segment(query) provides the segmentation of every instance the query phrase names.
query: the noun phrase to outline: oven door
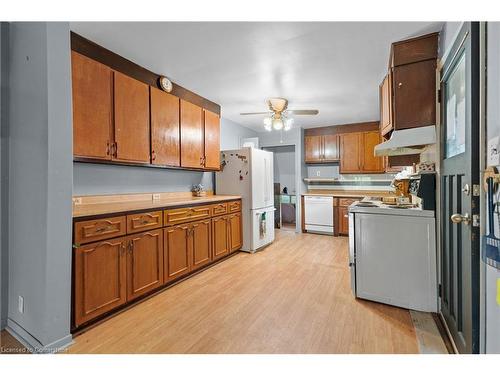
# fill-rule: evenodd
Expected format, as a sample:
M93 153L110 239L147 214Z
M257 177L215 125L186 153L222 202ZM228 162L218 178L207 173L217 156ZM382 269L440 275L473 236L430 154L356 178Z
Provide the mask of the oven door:
M355 214L350 211L348 215L349 217L349 262L351 281L351 288L354 295L356 296L356 257L355 242L356 244L355 237Z

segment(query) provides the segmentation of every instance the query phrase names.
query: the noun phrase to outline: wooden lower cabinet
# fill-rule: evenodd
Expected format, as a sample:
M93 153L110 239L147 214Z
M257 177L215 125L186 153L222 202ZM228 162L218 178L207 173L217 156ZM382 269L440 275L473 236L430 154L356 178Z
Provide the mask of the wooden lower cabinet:
M349 224L348 211L348 207L345 207L342 206L338 207L338 233L342 235L348 235L349 233Z
M237 200L222 204L226 212L229 206L233 212L223 215L215 216L219 211L212 209L220 208L221 204L185 208L160 210L152 212L130 213L117 217L89 220L75 221L73 237L76 242L74 252L74 315L72 327L76 328L95 320L99 317L160 288L166 284L205 266L241 248L242 244L241 211L241 201ZM180 210L191 212L182 220L196 219L186 222L161 228L163 224L170 222ZM198 213L207 211L208 217L200 219ZM116 238L102 238L102 234L111 236L117 232ZM81 233L99 233L95 236L82 236ZM111 231L114 224L121 230ZM92 240L92 243L77 245ZM162 223L163 215L167 219Z
M127 242L127 300L131 300L140 296L162 285L163 281L163 231L159 229L131 236Z
M242 245L242 226L241 213L236 213L238 214L229 215L228 220L229 228L228 226L229 241L228 239L229 245L229 249L230 253L240 249Z
M213 257L214 260L218 259L229 254L230 250L228 231L228 216L222 216L220 217L216 217L212 219L212 233L213 241L212 239Z
M190 244L192 248L191 270L194 270L203 266L207 264L212 260L211 229L211 219L196 222L191 224L191 230L190 234L192 238L191 239Z
M189 238L190 224L184 224L166 228L164 230L164 281L167 282L175 279L189 272L190 260L189 247Z
M120 238L95 243L79 247L75 249L74 280L74 292L75 304L74 309L75 325L78 326L125 303L127 299L127 293L126 289L127 281L127 268L125 248L126 244L126 237L118 237Z

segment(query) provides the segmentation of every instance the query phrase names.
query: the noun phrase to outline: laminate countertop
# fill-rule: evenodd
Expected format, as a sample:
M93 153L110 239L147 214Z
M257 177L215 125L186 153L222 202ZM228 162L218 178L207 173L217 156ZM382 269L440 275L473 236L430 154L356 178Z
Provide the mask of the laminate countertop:
M205 204L209 204L226 201L241 199L241 196L231 195L209 195L204 197L180 197L154 200L128 201L114 202L108 203L104 202L100 203L74 204L73 207L73 218L78 218L90 216L95 216L109 214L124 213L134 211L151 210L183 206Z
M379 196L384 197L391 196L395 196L394 192L386 191L380 191L358 190L342 190L338 191L314 192L303 193L302 196L316 196L339 197L341 198L346 197L360 198L368 196Z

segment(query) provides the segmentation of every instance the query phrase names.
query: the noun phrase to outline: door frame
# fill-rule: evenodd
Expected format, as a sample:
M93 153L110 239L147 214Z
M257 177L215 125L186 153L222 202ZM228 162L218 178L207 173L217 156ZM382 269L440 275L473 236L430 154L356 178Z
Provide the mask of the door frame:
M444 94L442 88L441 81L452 65L468 34L470 34L471 52L471 101L470 105L471 111L471 131L476 142L471 143L470 155L471 159L471 185L480 184L480 152L481 140L480 136L481 116L481 81L482 77L481 73L480 38L480 22L464 22L461 26L450 49L446 55L438 72L440 89L439 102L439 120L440 128L438 133L439 137L439 168L441 172L445 148L443 144L445 139L444 132L445 131L443 118L445 114L442 108L444 104L442 99ZM479 353L480 347L480 246L480 228L471 225L471 231L475 239L471 243L471 284L472 328L472 353ZM439 203L436 215L439 219L439 283L440 289L443 282L442 268L444 263L443 252L443 239L442 229L444 224L441 219L442 192L441 187L437 193ZM480 215L481 210L480 201L480 196L475 196L471 192L471 207L477 206L476 210L470 213ZM441 310L441 289L439 295L439 315L448 332L449 339L453 342L451 334Z

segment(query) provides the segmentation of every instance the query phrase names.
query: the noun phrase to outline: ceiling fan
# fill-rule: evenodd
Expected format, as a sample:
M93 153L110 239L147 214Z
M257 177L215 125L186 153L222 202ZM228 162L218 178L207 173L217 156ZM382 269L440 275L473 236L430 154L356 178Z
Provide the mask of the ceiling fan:
M293 118L289 117L291 115L316 115L320 112L317 110L288 110L288 100L284 98L269 98L267 102L270 111L264 112L254 112L240 113L240 115L269 115L264 120L264 126L267 131L278 130L282 130L289 131L293 123Z

